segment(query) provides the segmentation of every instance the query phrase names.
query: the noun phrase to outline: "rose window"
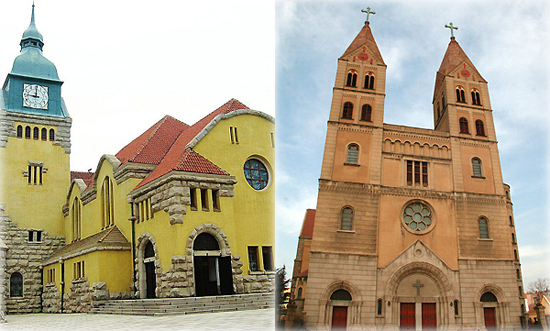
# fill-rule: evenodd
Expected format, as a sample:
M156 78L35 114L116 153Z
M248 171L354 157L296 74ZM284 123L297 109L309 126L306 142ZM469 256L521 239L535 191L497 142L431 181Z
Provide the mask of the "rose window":
M410 203L405 207L403 216L403 220L408 229L414 232L422 232L428 228L429 228L432 223L432 213L428 206L418 201L415 201Z

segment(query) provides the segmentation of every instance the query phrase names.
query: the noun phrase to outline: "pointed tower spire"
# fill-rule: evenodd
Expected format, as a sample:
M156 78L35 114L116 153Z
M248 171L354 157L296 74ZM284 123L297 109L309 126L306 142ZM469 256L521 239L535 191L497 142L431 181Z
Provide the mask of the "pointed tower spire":
M35 6L33 1L31 19L29 26L24 32L20 43L21 49L28 47L36 47L42 50L44 44L42 35L36 27L35 22Z
M368 19L368 14L375 14L375 12L371 11L369 6L366 10L362 10L363 13L367 13L367 19L363 27L356 37L350 45L342 56L344 57L358 48L362 46L366 46L383 65L384 63L382 56L378 48L373 36Z

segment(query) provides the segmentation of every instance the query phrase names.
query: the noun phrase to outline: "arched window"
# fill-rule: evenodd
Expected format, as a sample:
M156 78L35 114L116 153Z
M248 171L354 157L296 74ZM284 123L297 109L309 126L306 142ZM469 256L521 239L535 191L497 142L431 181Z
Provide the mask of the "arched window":
M357 87L357 71L353 70L350 70L347 75L347 77L346 86L353 87Z
M193 250L199 250L216 251L220 250L218 242L215 237L208 233L200 233L195 239L193 245Z
M10 277L10 297L22 297L23 295L23 278L20 272L14 272Z
M362 106L361 119L361 120L366 121L371 121L372 107L368 104L366 104Z
M485 238L485 239L489 238L488 225L488 220L482 217L478 219L479 234L479 238Z
M513 224L513 220L512 216L509 216L510 226L511 226L515 225Z
M46 141L47 139L47 130L46 128L42 128L41 131L41 140Z
M30 126L26 126L25 129L25 137L26 139L30 139L31 135L31 130Z
M458 300L454 300L454 312L455 316L459 316L459 302Z
M347 154L346 163L351 164L356 164L358 163L359 147L357 144L350 144L349 146L348 144L348 149Z
M459 127L460 133L469 133L468 122L468 120L466 118L462 117L459 120Z
M23 127L20 125L18 125L17 128L17 138L22 138L23 134Z
M302 287L301 287L298 289L297 298L301 298L302 296L302 290L303 292Z
M351 301L352 299L350 293L345 290L341 289L339 289L332 293L330 300L336 300L347 301Z
M370 72L365 75L364 89L374 89L374 82L375 78L372 72Z
M515 244L516 243L515 234L513 233L511 234L512 238L512 243Z
M476 177L482 177L481 164L481 160L478 158L473 158L472 160L472 164L473 176Z
M377 315L382 315L383 302L382 299L378 299L377 302Z
M516 269L516 271L517 279L520 280L521 278L520 270L518 269Z
M518 288L519 296L521 297L525 296L524 295L523 291L522 286L519 286Z
M153 245L151 241L148 241L145 247L144 252L144 259L155 257L155 254Z
M55 139L55 133L54 129L50 129L49 132L49 139L50 141L54 141Z
M483 121L478 119L478 120L475 121L476 130L476 134L479 136L485 136L484 127Z
M342 210L341 221L341 230L352 230L353 218L353 212L352 208L348 207L346 207Z
M487 292L483 294L480 299L481 302L498 302L497 298L496 297L493 293L489 292Z
M352 119L353 117L353 104L350 102L345 102L343 108L342 118L348 119Z
M519 261L518 254L517 250L514 250L514 259L515 261Z
M73 234L73 241L75 241L81 239L81 203L79 199L75 198L73 202L72 208L72 212Z
M456 101L458 102L465 103L465 91L463 87L461 86L457 86L456 89Z
M38 140L39 138L39 131L38 127L34 127L33 132L33 139Z
M481 105L480 99L480 95L479 90L478 90L474 88L471 92L472 102L473 105Z
M103 182L101 191L102 197L102 227L105 228L110 226L114 224L114 203L113 190L113 186L112 182L109 177L105 177Z

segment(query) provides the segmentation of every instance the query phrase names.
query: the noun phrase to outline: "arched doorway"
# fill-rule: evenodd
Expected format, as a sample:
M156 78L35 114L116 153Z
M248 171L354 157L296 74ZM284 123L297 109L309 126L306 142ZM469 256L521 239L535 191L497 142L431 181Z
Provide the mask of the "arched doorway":
M144 255L143 262L145 266L146 290L146 298L156 298L156 283L155 260L155 254L153 245L151 241L148 241L144 249Z
M331 302L333 307L332 315L331 330L347 330L348 308L349 304L352 300L350 293L343 289L339 289L332 293L330 297Z
M486 330L493 330L497 329L496 314L496 309L498 302L497 298L492 292L486 292L481 296L480 300L482 303L483 307L484 321Z
M219 244L215 237L208 233L200 233L195 239L193 243L193 254L196 296L221 295L233 294L233 280L231 260L231 256L222 256Z

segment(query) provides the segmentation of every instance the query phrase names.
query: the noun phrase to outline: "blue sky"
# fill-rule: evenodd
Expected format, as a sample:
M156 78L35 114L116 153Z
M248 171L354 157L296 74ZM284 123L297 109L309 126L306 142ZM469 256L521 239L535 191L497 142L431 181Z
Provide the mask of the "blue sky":
M366 18L360 11L368 6L377 13L369 18L373 34L387 67L384 122L415 127L433 128L432 101L435 78L450 39L450 31L443 26L452 22L460 28L455 33L456 39L484 78L488 81L504 181L510 185L525 287L536 278L550 276L547 263L550 256L548 219L544 211L548 206L548 134L548 76L547 43L550 37L547 31L548 6L542 1L465 1L461 2L405 1L364 2L352 1L285 1L276 1L276 87L277 143L277 266L285 264L291 274L299 232L306 208L315 208L328 117L332 97L337 61L361 29Z

